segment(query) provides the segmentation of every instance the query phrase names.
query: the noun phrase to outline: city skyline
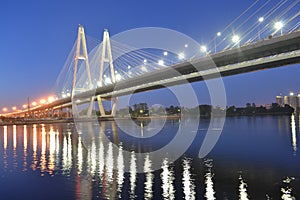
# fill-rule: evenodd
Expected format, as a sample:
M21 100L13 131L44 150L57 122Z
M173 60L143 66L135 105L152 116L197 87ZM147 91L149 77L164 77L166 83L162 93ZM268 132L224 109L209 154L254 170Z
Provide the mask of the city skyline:
M59 2L59 9L54 2L41 4L28 1L25 5L21 3L16 6L12 3L4 3L1 14L4 19L3 30L0 34L2 38L6 38L2 46L3 52L1 56L2 60L2 74L0 91L2 96L0 104L1 108L5 107L20 106L27 102L28 97L33 101L43 98L48 97L51 90L76 37L76 31L79 23L85 25L87 34L101 40L103 28L108 28L112 35L129 29L149 26L170 28L183 33L191 37L201 44L210 44L208 48L213 49L211 42L213 36L231 22L253 3L245 2L237 4L233 1L226 3L219 1L201 3L194 1L189 4L183 4L178 1L161 3L157 1L145 4L136 2L132 7L123 2L118 2L116 8L119 12L117 17L109 12L110 8L115 8L116 2L105 3L107 9L102 12L95 12L103 5L97 1L94 6L86 5L82 7L78 1L70 4ZM226 91L228 105L243 105L247 102L254 102L259 105L274 102L274 97L280 91L284 93L291 91L298 92L300 81L298 77L300 70L298 65L272 69L227 77L223 78ZM199 82L191 84L196 91L206 91L205 83ZM151 92L136 95L137 102L151 96ZM197 92L200 104L209 102L209 96L202 96ZM167 8L175 11L169 13L162 15ZM214 9L217 13L213 15L207 8ZM82 11L81 16L75 13ZM182 15L177 15L176 12L182 12ZM228 13L229 7L233 11ZM168 105L173 102L164 102ZM48 17L51 12L53 17ZM142 16L147 18L137 19ZM98 18L102 20L93 20Z

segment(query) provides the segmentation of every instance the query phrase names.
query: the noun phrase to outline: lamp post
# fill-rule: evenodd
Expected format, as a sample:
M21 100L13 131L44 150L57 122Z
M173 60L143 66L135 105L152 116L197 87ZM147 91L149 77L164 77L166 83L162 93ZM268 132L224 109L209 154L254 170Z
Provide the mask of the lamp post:
M240 46L239 42L240 44L240 37L237 35L233 35L232 37L232 41L233 43L238 45L238 48Z
M279 29L282 37L282 29L284 25L283 24L281 21L279 21L274 24L274 28L275 28L277 32Z
M217 37L221 36L221 32L218 32L216 37L214 38L214 42L215 52L216 54L217 48L217 44L215 43L217 43L216 39L217 39Z
M207 47L203 45L200 47L201 52L205 53L206 55L207 53Z
M257 20L259 21L259 25L258 36L259 41L261 38L261 33L260 24L264 21L264 17L261 17Z

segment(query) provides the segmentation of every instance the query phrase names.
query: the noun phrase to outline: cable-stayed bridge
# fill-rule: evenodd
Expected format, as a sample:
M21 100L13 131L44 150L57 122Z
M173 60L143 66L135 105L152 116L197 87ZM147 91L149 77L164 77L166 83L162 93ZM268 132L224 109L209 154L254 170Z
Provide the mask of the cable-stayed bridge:
M42 103L38 105L31 105L28 101L28 106L23 110L4 113L3 116L42 117L62 116L63 110L67 113L66 117L72 117L71 113L77 115L79 105L88 104L86 116L91 116L95 101L97 101L101 116L113 116L116 111L118 97L134 93L143 92L160 88L226 76L290 65L300 63L300 50L299 11L289 12L296 6L299 1L295 1L278 13L279 18L288 14L286 21L273 21L262 27L261 23L267 19L272 17L278 8L285 4L280 1L253 25L249 26L244 36L232 35L232 44L224 46L221 51L218 47L225 41L220 38L222 33L218 32L212 41L214 48L210 51L206 46L198 45L199 53L177 52L160 50L160 52L152 49L140 49L120 42L110 38L108 30L104 31L102 42L86 37L83 26L79 25L77 39L56 83L56 97L47 103ZM111 113L107 115L103 105L104 100L112 101ZM287 31L283 31L283 27L288 24L292 24ZM186 49L190 48L189 44L185 44ZM271 32L267 30L274 25Z

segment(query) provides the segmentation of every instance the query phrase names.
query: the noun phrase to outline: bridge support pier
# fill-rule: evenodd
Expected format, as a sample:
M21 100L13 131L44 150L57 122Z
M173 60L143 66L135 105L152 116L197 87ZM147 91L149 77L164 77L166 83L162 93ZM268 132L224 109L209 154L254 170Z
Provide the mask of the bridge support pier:
M112 54L111 49L110 39L109 34L107 29L105 29L103 34L102 49L100 61L100 74L99 79L100 87L102 86L103 82L103 75L105 63L108 63L110 70L111 79L112 83L115 83L116 82L115 73L113 62ZM107 115L103 106L103 101L104 100L99 94L97 97L97 100L100 112L100 116L103 117L110 117L115 116L116 112L117 105L118 99L117 97L113 97L109 100L113 101L111 113Z

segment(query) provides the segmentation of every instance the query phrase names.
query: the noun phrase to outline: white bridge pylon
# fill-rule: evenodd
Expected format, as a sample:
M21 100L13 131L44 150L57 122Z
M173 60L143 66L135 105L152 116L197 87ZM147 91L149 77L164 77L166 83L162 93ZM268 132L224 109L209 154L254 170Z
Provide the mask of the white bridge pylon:
M78 33L76 45L76 50L74 64L73 82L72 87L72 94L71 92L73 110L76 116L74 117L78 117L78 109L77 102L73 98L75 97L78 66L78 60L84 60L85 62L87 77L88 80L86 80L89 86L89 90L93 88L90 67L85 35L83 26L79 25L78 29ZM98 87L101 87L103 84L103 77L104 67L106 63L110 66L111 83L115 83L116 79L115 78L115 74L112 55L110 40L108 31L109 30L105 29L103 34L102 49L100 57L100 67L99 65L100 70L99 79L98 83L99 83ZM97 100L101 117L108 117L115 116L118 101L117 97L112 97L109 99L104 99L98 94ZM103 104L103 100L112 100L112 109L110 114L106 114ZM95 98L96 97L91 95L87 112L87 117L91 117Z

